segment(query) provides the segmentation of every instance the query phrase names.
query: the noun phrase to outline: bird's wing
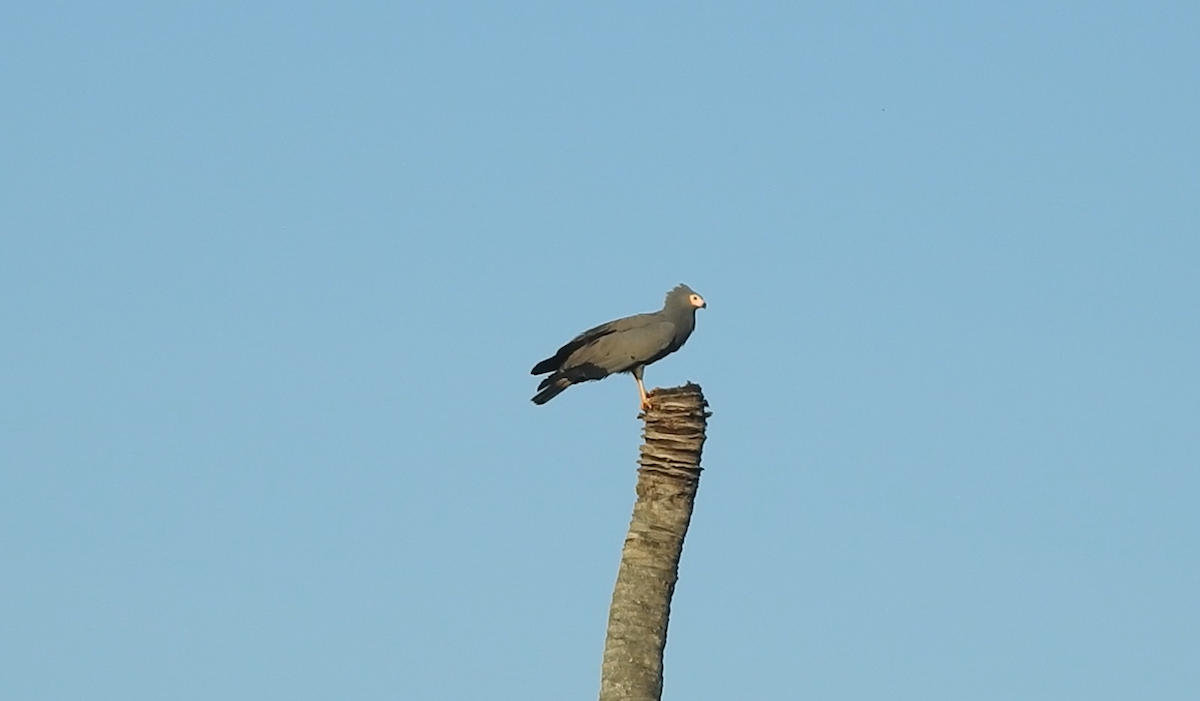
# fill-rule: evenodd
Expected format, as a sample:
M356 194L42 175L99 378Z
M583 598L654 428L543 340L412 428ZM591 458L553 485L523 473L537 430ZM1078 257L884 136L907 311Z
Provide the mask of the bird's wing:
M564 345L551 357L540 362L531 370L531 374L536 375L547 373L561 368L568 359L580 349L604 337L615 333L628 331L656 323L662 318L656 313L646 313L620 319L603 324L583 332Z
M582 345L603 336L619 332L625 332L656 323L661 322L661 315L657 313L646 313L618 319L585 331L578 335L571 343Z
M657 359L671 344L675 336L676 325L666 320L660 320L606 333L578 348L565 359L564 367L575 367L585 365L595 366L609 373L623 372Z

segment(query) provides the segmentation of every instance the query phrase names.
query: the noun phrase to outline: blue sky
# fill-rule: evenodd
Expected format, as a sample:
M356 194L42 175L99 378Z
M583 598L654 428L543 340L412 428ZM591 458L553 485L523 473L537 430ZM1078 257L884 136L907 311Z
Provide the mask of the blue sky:
M607 606L632 502L639 429L635 383L624 376L573 389L537 408L529 368L583 328L658 306L670 287L686 281L709 301L686 348L646 371L649 386L701 383L712 407L701 488L672 612L664 699L1194 699L1200 697L1200 150L1200 10L1186 3L930 3L567 5L556 3L213 3L28 3L0 22L0 460L0 696L16 699L583 699L596 695Z

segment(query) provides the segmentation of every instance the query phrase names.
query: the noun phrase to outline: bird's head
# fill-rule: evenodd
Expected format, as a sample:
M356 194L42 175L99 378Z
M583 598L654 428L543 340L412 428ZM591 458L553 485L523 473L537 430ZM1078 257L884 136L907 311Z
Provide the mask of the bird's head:
M685 308L695 309L706 308L706 302L702 297L685 284L680 284L670 291L667 296L667 306L676 306L681 305Z

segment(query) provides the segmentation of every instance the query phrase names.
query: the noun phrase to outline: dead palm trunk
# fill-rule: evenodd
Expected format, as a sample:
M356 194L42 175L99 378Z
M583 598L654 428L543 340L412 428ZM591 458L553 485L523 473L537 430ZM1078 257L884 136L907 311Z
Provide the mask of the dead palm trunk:
M701 470L700 461L708 414L700 386L690 383L686 386L652 391L652 408L645 413L644 441L640 453L636 500L613 594L602 666L600 701L659 701L662 689L662 662L666 639L670 602L674 590L684 538L690 521Z

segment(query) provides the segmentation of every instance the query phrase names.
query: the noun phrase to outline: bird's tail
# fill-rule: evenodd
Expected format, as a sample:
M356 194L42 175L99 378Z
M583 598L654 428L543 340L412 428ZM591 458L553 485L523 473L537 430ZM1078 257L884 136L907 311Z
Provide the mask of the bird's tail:
M561 373L556 372L552 375L544 379L539 385L539 391L531 400L536 404L541 405L546 403L569 387L572 383L570 379Z

